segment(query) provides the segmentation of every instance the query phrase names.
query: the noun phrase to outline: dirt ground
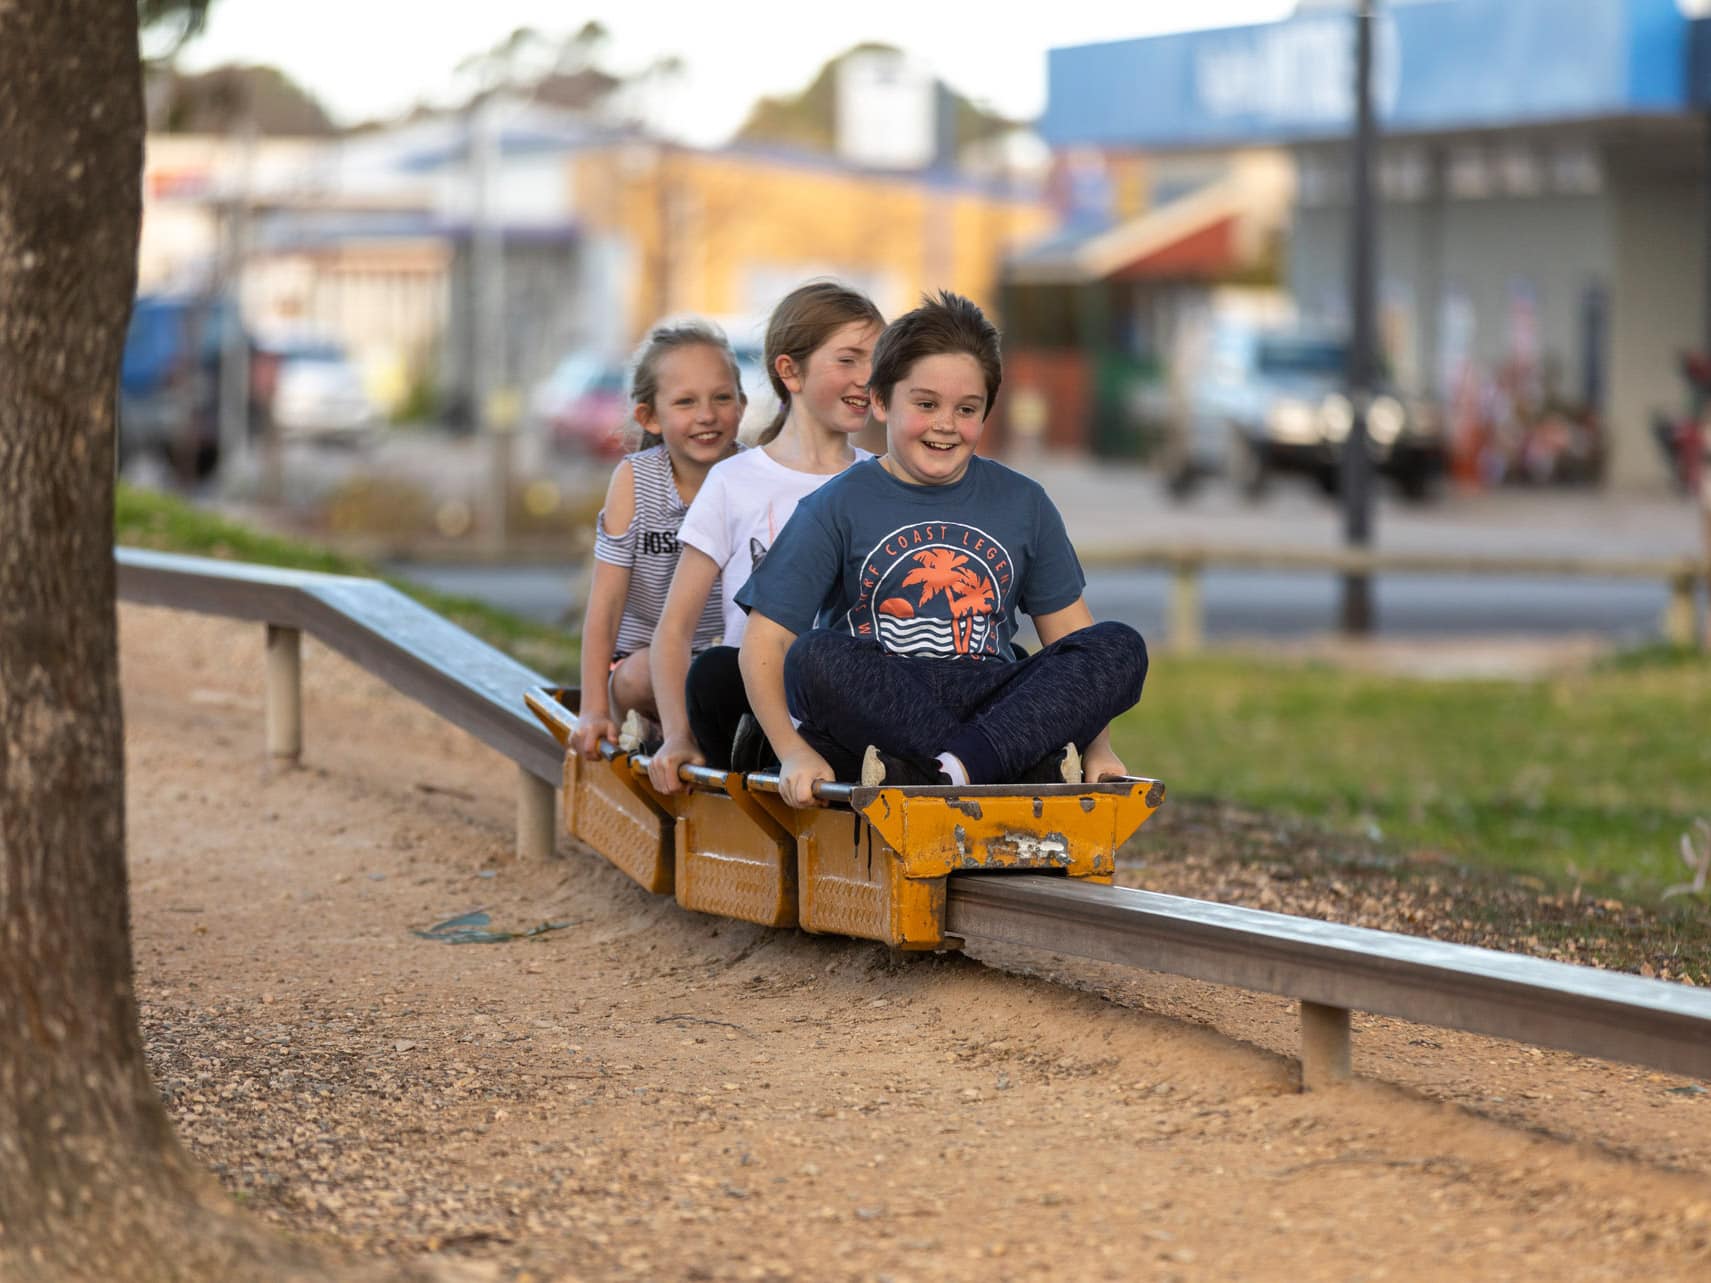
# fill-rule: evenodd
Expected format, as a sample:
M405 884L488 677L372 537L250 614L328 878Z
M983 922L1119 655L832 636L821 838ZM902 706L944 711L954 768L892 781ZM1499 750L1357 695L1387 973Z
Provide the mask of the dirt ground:
M135 935L148 1054L184 1140L235 1196L273 1224L363 1254L456 1259L502 1280L690 1279L1704 1279L1711 1270L1711 1096L1679 1078L1357 1015L1355 1084L1323 1093L1296 1092L1293 1013L1282 1000L1044 956L902 958L871 944L759 928L679 911L567 840L551 863L520 866L511 855L515 768L314 643L305 644L305 767L273 772L261 753L262 629L129 606L121 611ZM1222 825L1202 811L1137 846L1126 882L1199 894ZM502 930L564 925L505 943L447 944L412 932L479 908ZM1345 887L1349 920L1393 911L1380 884ZM1234 891L1284 908L1291 885L1260 871Z

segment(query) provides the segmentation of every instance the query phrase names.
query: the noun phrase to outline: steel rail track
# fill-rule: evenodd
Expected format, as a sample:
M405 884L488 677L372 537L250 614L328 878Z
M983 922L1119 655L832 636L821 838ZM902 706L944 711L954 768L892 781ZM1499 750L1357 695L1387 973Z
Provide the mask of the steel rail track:
M992 874L950 877L946 929L955 936L1105 961L1285 996L1302 1003L1304 1078L1312 1084L1348 1076L1348 1012L1359 1010L1711 1079L1711 993L1678 984L1466 946L1125 888L1086 885L1038 875ZM179 608L305 631L499 751L542 784L559 784L562 752L522 702L522 692L551 682L386 585L372 580L278 569L130 549L118 549L119 595L134 602ZM838 805L848 786L827 786L823 800ZM776 776L754 776L752 785L777 790Z
M1329 1009L1362 1011L1648 1066L1696 1077L1711 1077L1711 993L1693 987L1514 954L1120 887L1083 885L1039 875L962 875L951 878L947 895L947 932L969 939L997 942L1158 971L1289 997Z

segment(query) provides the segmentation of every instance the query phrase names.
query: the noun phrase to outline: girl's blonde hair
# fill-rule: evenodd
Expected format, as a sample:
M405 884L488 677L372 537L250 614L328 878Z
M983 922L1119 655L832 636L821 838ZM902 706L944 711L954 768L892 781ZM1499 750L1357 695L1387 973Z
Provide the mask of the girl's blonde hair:
M739 399L746 401L736 356L726 336L718 326L697 317L657 323L635 350L629 362L629 393L632 406L645 405L656 415L660 364L669 352L695 346L709 346L719 351L728 365ZM648 430L638 423L636 440L631 450L638 450L657 443L660 434Z
M876 305L863 293L832 280L817 280L802 284L785 296L772 311L765 336L764 355L767 376L779 400L779 408L773 420L757 439L761 445L777 438L789 416L792 397L776 368L779 355L789 356L799 367L805 365L810 355L829 340L836 331L853 322L866 322L883 329L884 319Z

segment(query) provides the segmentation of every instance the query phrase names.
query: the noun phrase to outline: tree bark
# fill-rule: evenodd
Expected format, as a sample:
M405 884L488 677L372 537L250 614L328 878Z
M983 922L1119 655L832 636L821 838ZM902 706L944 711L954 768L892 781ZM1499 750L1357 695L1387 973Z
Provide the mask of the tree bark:
M0 376L0 1039L0 1228L11 1239L52 1218L85 1216L120 1143L160 1157L175 1152L169 1125L144 1068L132 982L122 804L122 754L111 528L115 383L135 277L142 150L141 103L134 0L11 0L0 3Z
M116 381L136 277L143 134L137 0L0 0L0 1278L7 1280L345 1279L372 1275L309 1245L281 1238L239 1212L179 1146L144 1062L133 976L123 818L122 722L118 682L112 511Z

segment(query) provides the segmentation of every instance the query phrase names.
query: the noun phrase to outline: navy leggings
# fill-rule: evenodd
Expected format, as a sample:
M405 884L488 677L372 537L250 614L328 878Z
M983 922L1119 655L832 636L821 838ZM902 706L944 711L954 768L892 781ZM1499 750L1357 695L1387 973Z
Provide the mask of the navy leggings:
M918 658L889 654L877 642L822 628L800 635L785 657L784 678L790 712L801 721L800 732L841 779L856 779L866 745L926 766L945 751L962 760L973 783L1011 782L1068 741L1084 748L1112 719L1139 701L1148 666L1145 643L1137 631L1121 623L1103 622L1078 630L1020 661Z

